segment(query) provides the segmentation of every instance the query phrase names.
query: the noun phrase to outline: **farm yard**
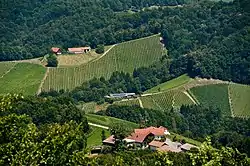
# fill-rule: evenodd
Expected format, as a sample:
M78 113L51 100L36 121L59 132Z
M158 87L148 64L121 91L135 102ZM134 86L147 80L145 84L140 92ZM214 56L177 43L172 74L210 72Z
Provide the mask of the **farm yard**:
M229 88L229 95L231 102L233 115L237 117L249 118L250 116L250 86L248 85L234 84L230 84L228 90Z
M1 77L0 78L0 94L11 93L21 93L24 95L32 95L36 94L37 91L42 79L43 78L46 71L46 70L43 66L35 64L27 63L17 63L14 67L14 63L10 63L6 66L5 64L0 63L1 69L5 69L5 71L10 71L3 76L3 72Z
M122 71L132 73L134 69L140 67L144 66L148 66L161 58L164 50L159 40L159 35L156 35L145 38L139 39L132 41L122 43L117 45L110 50L106 55L101 58L97 60L92 61L89 63L77 67L57 68L50 68L48 76L46 79L42 88L43 91L47 91L51 89L58 90L63 89L67 89L71 90L76 87L80 85L85 81L89 80L95 77L102 77L109 78L114 71Z
M230 105L229 106L228 93L228 84L220 84L216 85L207 85L203 86L195 87L190 90L191 92L196 98L199 102L200 103L208 107L210 106L214 106L219 108L222 112L224 115L231 116Z
M59 55L57 56L58 62L58 66L60 67L77 66L88 63L89 62L101 56L103 54L97 54L94 49L86 53L80 54L67 54ZM105 46L105 51L106 51L110 48L112 47L110 46Z

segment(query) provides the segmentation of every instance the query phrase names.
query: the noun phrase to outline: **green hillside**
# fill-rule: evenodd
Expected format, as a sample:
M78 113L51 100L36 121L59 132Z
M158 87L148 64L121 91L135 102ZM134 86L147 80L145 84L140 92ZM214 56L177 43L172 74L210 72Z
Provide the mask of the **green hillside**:
M130 106L135 105L140 106L139 100L137 99L133 99L131 100L127 100L115 102L113 103L116 105Z
M233 114L234 116L239 117L250 117L250 86L246 85L234 84L230 84L229 87L229 91L231 103Z
M223 113L224 114L229 116L231 115L229 102L228 97L228 85L226 84L219 84L217 85L208 85L196 87L192 88L191 91L198 101L202 104L209 107L210 106L214 106L220 108Z
M1 78L0 79L0 94L11 93L21 93L24 95L32 95L36 94L37 91L46 71L45 68L40 65L33 64L29 63L19 63L14 66L14 67L10 65L11 66L6 67L7 70L13 67L8 73Z
M106 138L107 137L111 136L110 135L110 132L107 130L101 128L95 127L93 127L91 126L92 131L91 132L88 136L87 139L87 147L102 145L102 139L101 135L103 130L104 130Z
M161 58L163 52L163 48L161 44L160 45L159 35L156 35L145 38L123 43L117 45L109 51L106 55L95 61L93 61L85 65L82 65L78 67L60 68L50 68L48 76L45 81L42 90L47 91L51 89L59 90L60 89L72 89L80 85L85 81L89 80L95 77L99 78L102 76L108 79L114 71L122 71L132 73L134 69L140 67L144 66L148 66Z
M125 125L126 126L134 128L138 127L139 125L132 122L127 121L120 119L107 116L104 116L92 114L86 114L87 120L92 123L101 125L109 127L113 124L111 123L121 123Z
M190 98L187 95L180 91L176 91L172 90L174 91L169 91L161 93L141 97L142 104L144 108L147 108L161 110L168 110L174 107L179 107L182 105L189 105L194 104Z
M0 78L4 76L6 73L7 75L7 72L11 70L16 63L7 62L5 63L0 63Z
M187 83L192 80L187 74L185 74L181 76L171 80L163 83L150 89L144 92L147 93L153 93L161 91L165 91L170 89L178 87Z

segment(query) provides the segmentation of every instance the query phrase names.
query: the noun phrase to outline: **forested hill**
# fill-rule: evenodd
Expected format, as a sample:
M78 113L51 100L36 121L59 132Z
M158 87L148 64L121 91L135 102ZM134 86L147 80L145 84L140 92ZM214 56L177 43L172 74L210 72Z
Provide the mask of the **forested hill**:
M22 0L20 1L1 1L0 4L1 31L0 60L4 60L23 59L41 56L45 54L51 46L60 46L64 48L75 46L90 45L94 47L98 44L102 43L107 44L111 44L144 36L154 33L146 27L148 26L139 27L147 22L146 18L142 20L140 16L134 16L130 14L121 14L116 12L126 11L130 9L134 11L138 11L143 8L154 5L174 5L183 4L183 0L141 0L137 1L131 0L50 0Z
M19 59L24 59L42 56L46 54L52 46L58 46L64 48L88 45L95 47L99 44L103 44L107 45L135 39L157 33L162 33L169 55L177 61L172 64L170 70L175 75L180 75L184 73L189 73L189 75L211 78L215 78L248 84L250 83L250 5L249 0L237 0L227 3L221 1L217 2L205 0L198 1L194 0L181 6L175 6L181 4L187 1L173 0L146 0L142 1L102 0L97 1L87 0L74 1L66 0L23 1L9 1L5 4L1 4L1 28L0 61ZM144 8L153 5L163 6L159 8ZM165 7L171 5L173 7Z

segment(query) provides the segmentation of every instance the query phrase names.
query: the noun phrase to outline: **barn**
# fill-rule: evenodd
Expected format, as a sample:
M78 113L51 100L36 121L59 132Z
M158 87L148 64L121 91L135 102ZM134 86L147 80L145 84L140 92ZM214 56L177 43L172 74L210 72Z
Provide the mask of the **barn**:
M68 48L68 53L75 54L80 54L89 52L91 49L90 47L79 47L75 48Z
M52 47L51 49L52 53L53 53L57 55L63 54L61 52L61 49L57 47Z

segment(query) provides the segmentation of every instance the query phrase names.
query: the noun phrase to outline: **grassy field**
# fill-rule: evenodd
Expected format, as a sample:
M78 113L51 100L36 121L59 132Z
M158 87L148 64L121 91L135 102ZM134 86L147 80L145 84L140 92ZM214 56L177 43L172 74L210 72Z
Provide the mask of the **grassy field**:
M222 111L224 115L226 115L230 116L231 114L229 102L228 97L228 85L226 84L221 84L217 85L209 85L192 88L191 91L196 98L202 105L209 106L213 106L217 107Z
M229 92L232 104L233 111L233 115L237 117L250 117L250 86L246 85L234 84L230 84L229 87Z
M102 145L102 137L101 139L102 130L106 131L105 132L105 134L106 138L110 136L110 134L109 130L106 130L101 128L95 127L91 127L92 131L88 136L87 139L87 147L98 146L98 145Z
M5 63L0 63L0 78L4 76L7 72L11 70L16 63L7 62Z
M86 113L94 113L95 111L95 109L97 105L95 102L90 102L88 103L80 103L76 106L81 110L82 110Z
M122 123L126 126L133 128L137 128L139 125L132 122L127 121L111 117L107 116L104 116L92 114L86 114L87 120L92 123L101 125L109 127L113 124L111 123Z
M68 89L70 90L80 85L85 81L89 80L95 77L102 77L109 78L114 71L122 71L132 73L134 69L140 67L144 66L148 66L162 57L163 49L159 39L158 35L153 36L119 44L112 48L106 55L99 59L78 67L57 68L53 68L49 69L49 73L46 79L42 89L43 90L47 91L51 89L59 90L60 89Z
M187 74L185 74L176 78L161 84L150 89L144 92L145 93L154 93L162 91L164 91L178 87L187 83L192 80Z
M130 100L120 101L114 102L115 105L130 106L131 106L135 105L140 106L139 100L137 99L132 99L134 100Z
M0 94L11 93L21 93L24 95L32 95L36 94L37 91L42 79L43 78L46 71L46 70L43 66L35 64L27 63L18 63L5 75L1 78L0 79Z
M178 140L183 140L183 139L188 143L198 146L202 145L201 144L201 142L197 141L187 137L185 137L181 135L171 132L170 131L171 135L168 136L172 141L175 136L177 139Z

